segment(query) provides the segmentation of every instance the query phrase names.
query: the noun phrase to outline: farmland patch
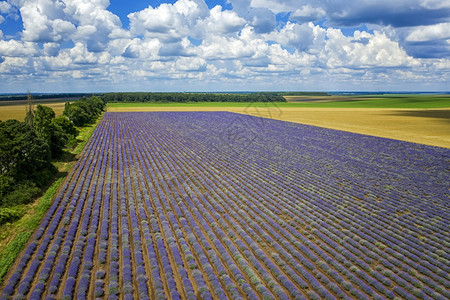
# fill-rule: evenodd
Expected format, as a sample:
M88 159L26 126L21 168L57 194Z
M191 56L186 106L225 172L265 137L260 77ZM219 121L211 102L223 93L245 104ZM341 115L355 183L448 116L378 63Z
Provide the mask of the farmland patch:
M266 299L373 298L448 298L450 264L448 228L449 173L447 169L449 149L440 148L227 112L136 112L132 113L106 113L76 165L26 249L2 287L2 297L69 298L119 297L141 299L172 298L262 298Z

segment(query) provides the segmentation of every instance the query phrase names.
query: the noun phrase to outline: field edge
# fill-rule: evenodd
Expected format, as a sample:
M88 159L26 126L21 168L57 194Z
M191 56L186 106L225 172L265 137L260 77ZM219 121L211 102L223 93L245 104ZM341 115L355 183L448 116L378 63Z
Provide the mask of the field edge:
M74 167L76 160L57 164L58 170L58 174L66 174L63 176L57 177L53 183L49 186L42 196L29 205L33 213L27 213L20 219L10 225L13 228L9 228L11 232L14 231L14 236L0 251L0 289L4 287L4 277L10 272L11 268L16 262L17 259L24 250L47 212L61 187L68 178L68 175ZM94 124L83 127L80 131L79 137L81 141L70 153L78 158L81 154L103 116L103 113ZM7 226L5 224L1 226Z

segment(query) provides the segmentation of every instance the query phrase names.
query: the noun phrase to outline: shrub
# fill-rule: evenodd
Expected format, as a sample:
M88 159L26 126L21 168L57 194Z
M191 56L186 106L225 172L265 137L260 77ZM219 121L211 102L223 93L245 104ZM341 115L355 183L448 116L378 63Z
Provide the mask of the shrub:
M0 208L0 225L9 222L11 222L22 217L24 213L23 213L22 209L14 208Z
M2 203L3 206L8 207L29 203L33 199L41 194L41 189L31 182L25 182L20 184L11 192L4 197Z

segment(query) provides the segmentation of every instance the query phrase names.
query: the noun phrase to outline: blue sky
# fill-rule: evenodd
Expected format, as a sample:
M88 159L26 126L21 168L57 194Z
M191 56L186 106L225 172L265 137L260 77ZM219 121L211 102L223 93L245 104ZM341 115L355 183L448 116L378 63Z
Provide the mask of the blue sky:
M351 0L211 0L149 0L145 1L99 0L0 0L0 93L19 92L96 92L119 91L268 91L272 90L325 91L450 91L450 0Z

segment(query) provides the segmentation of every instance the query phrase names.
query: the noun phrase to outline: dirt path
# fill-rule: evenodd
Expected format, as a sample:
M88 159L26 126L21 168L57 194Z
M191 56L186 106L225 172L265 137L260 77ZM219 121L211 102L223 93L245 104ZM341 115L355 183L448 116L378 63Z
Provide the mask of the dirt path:
M310 125L381 137L447 148L450 148L450 108L440 109L402 109L380 108L288 108L266 107L253 107L250 103L248 107L136 107L108 108L109 112L155 111L228 111Z

